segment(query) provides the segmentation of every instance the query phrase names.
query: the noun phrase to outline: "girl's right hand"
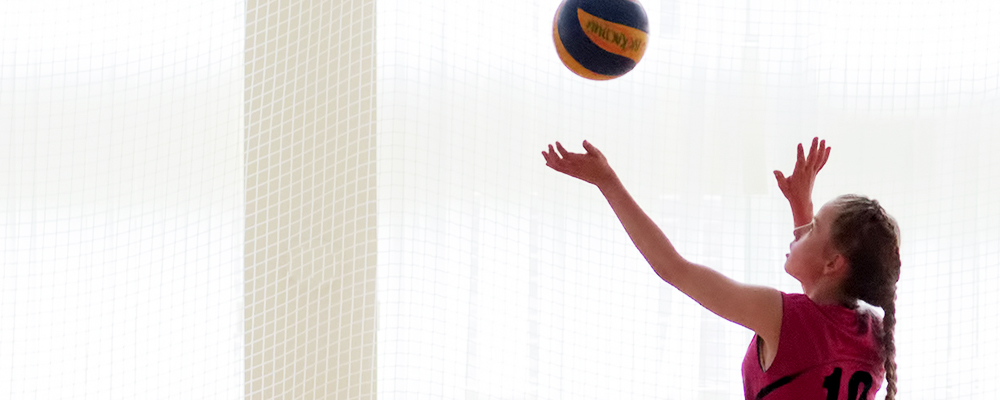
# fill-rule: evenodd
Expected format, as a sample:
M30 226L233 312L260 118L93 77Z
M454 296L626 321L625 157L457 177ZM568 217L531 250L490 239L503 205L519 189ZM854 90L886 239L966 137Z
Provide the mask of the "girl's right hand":
M779 169L774 171L778 186L790 204L794 212L799 211L810 214L806 217L811 221L812 215L811 210L812 206L811 193L816 176L828 160L831 148L826 146L825 141L814 137L808 155L805 155L803 145L799 144L797 150L797 160L792 174L786 178Z

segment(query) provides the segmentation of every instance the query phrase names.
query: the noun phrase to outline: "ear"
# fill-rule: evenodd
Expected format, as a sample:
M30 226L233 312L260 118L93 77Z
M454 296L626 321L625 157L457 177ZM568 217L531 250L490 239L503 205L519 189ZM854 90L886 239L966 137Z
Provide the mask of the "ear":
M848 275L850 266L846 257L838 253L833 253L832 257L827 262L824 266L823 271L824 275L830 276L845 277Z

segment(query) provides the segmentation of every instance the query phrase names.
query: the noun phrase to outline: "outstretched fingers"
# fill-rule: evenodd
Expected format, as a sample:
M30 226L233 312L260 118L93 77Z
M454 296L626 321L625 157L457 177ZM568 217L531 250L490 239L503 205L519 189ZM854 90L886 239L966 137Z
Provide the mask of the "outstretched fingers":
M819 171L825 163L829 153L825 140L818 140L818 138L814 138L812 147L809 154L810 162L809 164L814 173Z
M548 145L548 151L543 151L542 154L546 161L546 165L554 169L558 170L562 160L552 145Z
M797 154L796 163L793 171L799 171L801 168L805 167L806 163L804 148L800 142L797 147Z
M819 145L820 145L818 137L814 137L811 143L808 155L806 159L807 163L807 166L811 167L815 165L817 157L817 150Z
M552 146L553 145L548 145L548 150L546 151L543 150L541 153L546 161L547 164L552 162L552 159L554 150Z
M830 152L830 148L826 146L825 140L821 140L817 137L814 137L811 143L808 155L804 156L804 148L802 144L799 144L798 151L798 157L796 165L796 171L805 170L815 173L822 169L829 157Z
M817 172L823 168L828 160L830 155L831 149L830 147L827 147L823 155L820 163L817 169Z
M556 146L560 154L563 158L569 157L572 153L571 153L564 148L561 143L557 141Z
M571 167L574 161L570 158L575 154L568 151L557 141L554 146L550 144L548 147L548 151L543 151L542 154L546 161L546 165L559 172L565 173L569 173Z

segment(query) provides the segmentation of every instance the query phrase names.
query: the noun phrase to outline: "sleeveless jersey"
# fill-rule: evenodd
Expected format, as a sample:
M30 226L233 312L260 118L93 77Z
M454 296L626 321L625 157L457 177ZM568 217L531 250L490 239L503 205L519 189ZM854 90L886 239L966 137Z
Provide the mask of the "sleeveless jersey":
M782 294L783 310L778 350L774 360L766 371L762 370L758 349L758 336L754 336L747 351L742 366L745 400L793 400L873 400L884 379L883 361L879 353L880 345L876 335L875 324L882 323L874 317L839 305L818 305L803 294Z

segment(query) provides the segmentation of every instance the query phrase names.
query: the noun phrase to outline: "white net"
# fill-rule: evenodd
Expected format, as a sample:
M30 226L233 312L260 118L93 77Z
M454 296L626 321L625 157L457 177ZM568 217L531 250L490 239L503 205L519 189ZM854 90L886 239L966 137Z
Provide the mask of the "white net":
M376 268L375 201L375 1L315 1L250 1L247 6L246 81L247 170L247 215L245 296L246 362L246 398L330 399L374 397L375 378Z
M899 286L897 341L901 399L997 399L1000 333L1000 165L994 156L1000 130L1000 6L991 1L644 1L652 29L646 56L629 75L606 83L583 80L561 66L550 37L557 0L503 2L262 0L246 2L12 2L0 11L0 254L0 398L32 398L317 398L574 398L741 399L739 364L752 334L715 316L654 276L596 189L546 169L539 152L556 139L578 152L583 138L600 147L639 202L686 257L740 280L798 292L799 286L781 268L793 224L769 171L791 169L795 144L820 135L835 149L815 188L818 205L844 192L877 197L902 225L904 270Z
M242 298L241 294L243 225L243 8L240 1L54 1L4 2L0 18L0 399L156 399L237 398L242 392Z
M901 396L908 398L979 398L996 397L998 277L995 271L1000 251L1000 165L991 155L1000 125L1000 7L988 2L706 2L688 1L644 2L652 30L645 58L625 78L597 83L575 76L559 63L551 38L552 17L559 1L460 2L379 1L378 18L379 283L378 390L381 398L742 398L739 367L752 333L716 317L657 278L635 250L597 189L544 168L540 151L558 139L575 152L586 138L603 150L628 187L685 256L740 280L798 292L800 286L781 270L793 226L785 200L775 188L770 170L792 168L795 144L821 135L835 148L816 189L817 206L843 192L877 197L902 224L904 269L899 291L898 358Z

